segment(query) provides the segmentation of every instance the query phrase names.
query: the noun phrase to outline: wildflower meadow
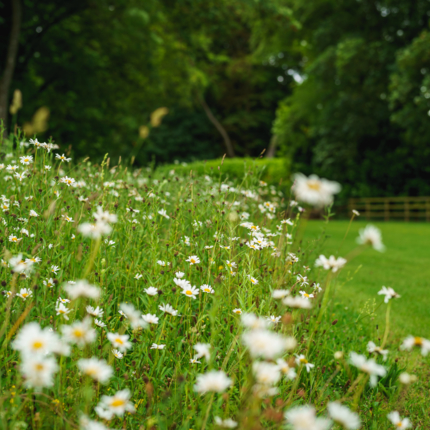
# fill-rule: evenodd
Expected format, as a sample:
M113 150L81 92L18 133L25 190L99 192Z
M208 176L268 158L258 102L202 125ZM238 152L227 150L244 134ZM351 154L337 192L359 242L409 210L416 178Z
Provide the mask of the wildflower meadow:
M423 380L417 376L412 357L430 352L430 341L412 334L397 343L390 334L391 306L403 294L384 284L374 294L385 323L377 332L367 318L352 318L360 309L350 309L341 324L332 316L338 289L348 289L348 283L337 279L359 253L386 250L379 230L370 224L363 228L348 255L326 255L322 239L307 245L303 240L310 209L321 210L327 223L332 222L332 205L342 185L316 176L294 175L292 188L278 188L260 181L261 170L249 162L242 178L225 177L222 164L206 174L157 173L153 168L134 168L131 161L111 160L107 154L99 165L88 158L77 162L53 144L31 139L6 152L0 164L2 241L0 348L0 424L2 429L151 429L188 430L220 428L317 430L334 429L429 429L426 411L418 408L414 396ZM353 211L345 237L359 212Z

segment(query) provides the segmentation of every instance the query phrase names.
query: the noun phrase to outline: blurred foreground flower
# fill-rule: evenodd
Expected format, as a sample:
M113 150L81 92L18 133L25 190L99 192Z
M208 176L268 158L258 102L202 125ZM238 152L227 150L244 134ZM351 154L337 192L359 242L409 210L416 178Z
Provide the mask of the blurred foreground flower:
M25 385L36 388L49 387L53 386L54 381L53 380L54 373L58 370L58 366L54 357L46 357L39 355L34 356L28 356L23 359L21 366L21 370L26 380Z
M135 412L135 407L130 401L130 390L126 389L117 392L114 396L102 396L101 400L98 406L99 410L95 412L101 417L100 413L103 409L106 413L106 415L110 414L119 416L123 416L125 412Z
M92 285L85 280L80 280L73 284L67 283L64 288L71 299L74 300L80 297L83 297L93 299L98 299L100 296L100 290L97 286Z
M421 349L421 355L426 356L430 350L430 341L424 338L420 337L408 336L403 342L403 343L400 348L404 350L410 350L414 347L417 347Z
M320 255L317 259L315 263L316 268L317 267L322 267L326 270L332 270L333 273L337 272L340 269L347 263L347 260L341 257L337 258L337 259L332 255L327 259L324 255Z
M162 124L161 123L161 122L164 116L168 114L169 110L165 107L161 107L152 112L150 116L150 120L151 124L153 127L157 127Z
M297 344L296 340L292 337L285 337L279 334L263 329L257 329L245 333L242 337L244 345L248 348L252 357L261 357L265 359L273 359L283 354L285 351L294 349Z
M43 330L37 322L32 322L25 325L20 331L12 344L12 348L19 351L23 356L45 355L50 353L54 350L55 346L59 340L58 335L46 328Z
M48 120L50 112L47 107L40 107L35 113L32 118L31 122L27 122L23 124L23 132L28 136L36 134L45 132L48 127Z
M237 427L238 423L230 418L224 419L224 420L217 416L214 417L215 424L221 427L228 428L233 428Z
M384 302L387 303L388 303L390 299L395 298L400 298L401 296L394 291L391 287L386 288L388 287L383 286L381 290L378 293L378 295L384 295Z
M395 411L393 411L387 415L387 419L392 422L393 425L398 429L405 429L409 428L413 425L412 424L408 418L405 418L401 419L399 412Z
M348 430L355 430L360 428L360 419L358 415L350 410L349 408L337 402L330 402L327 407L329 415L334 421L342 426Z
M365 356L358 354L354 352L351 352L350 357L350 361L352 365L356 367L363 372L368 374L370 376L370 380L369 384L374 388L377 384L377 378L378 376L382 377L386 375L386 371L385 367L378 364L372 359L367 360Z
M357 239L357 243L366 245L370 245L376 250L380 252L385 251L385 247L382 242L382 236L380 230L376 227L372 225L367 225L364 229L359 230L359 236Z
M330 427L331 423L330 419L316 417L316 412L314 406L299 406L301 407L296 407L289 410L285 413L285 418L287 422L292 426L294 430L326 430Z
M200 394L204 394L208 392L214 392L221 393L225 391L229 387L232 385L232 380L222 371L217 371L213 370L204 374L198 375L194 390Z
M105 360L100 360L95 357L88 359L80 359L77 364L81 372L89 376L99 382L104 384L109 380L113 373L113 369L107 364Z
M341 188L340 184L336 182L324 179L320 179L318 176L314 175L307 177L300 173L294 174L294 183L292 188L297 200L318 207L324 206L332 204L334 195L340 192Z
M20 90L19 89L15 89L17 90L14 90L13 99L9 109L9 111L11 115L15 115L18 111L18 110L22 108L22 94Z

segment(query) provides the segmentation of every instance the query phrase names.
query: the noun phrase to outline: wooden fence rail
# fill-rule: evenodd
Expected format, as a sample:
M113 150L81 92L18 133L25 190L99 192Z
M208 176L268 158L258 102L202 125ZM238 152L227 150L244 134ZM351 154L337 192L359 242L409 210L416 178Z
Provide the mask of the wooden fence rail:
M386 221L393 219L398 220L403 219L407 222L411 220L424 220L430 222L430 197L372 197L370 198L350 198L348 205L349 211L355 210L359 211L361 215L367 219L376 218L382 218Z

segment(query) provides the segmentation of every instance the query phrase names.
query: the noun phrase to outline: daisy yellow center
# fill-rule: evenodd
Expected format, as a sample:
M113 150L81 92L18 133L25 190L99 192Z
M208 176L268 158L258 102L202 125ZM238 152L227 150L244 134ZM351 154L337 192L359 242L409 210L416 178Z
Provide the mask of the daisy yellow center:
M398 427L402 427L402 422L401 421L397 423L396 426Z
M257 228L257 226L252 226L251 228L252 230L256 230Z
M251 282L253 283L257 282L253 279L251 279Z
M418 337L415 337L414 339L415 345L420 346L422 345L422 338Z
M188 290L184 293L187 295L192 295L192 291Z
M86 374L89 375L95 375L97 373L97 369L93 367L94 368L89 368L86 370Z
M126 402L122 399L117 399L119 398L115 399L111 402L111 407L119 407L124 405L125 403Z
M38 371L42 371L44 368L43 364L38 363L38 364L35 365L35 369Z
M26 162L28 162L30 160L27 158L23 160Z
M73 332L74 336L78 338L83 337L84 333L82 329L76 328Z
M121 338L117 338L115 339L116 343L117 343L121 345L125 344L124 343Z
M58 309L57 311L62 314L63 313L65 313L65 310L61 309Z
M40 341L37 341L33 342L33 348L35 349L39 349L43 347L43 343Z
M26 298L28 295L28 293L22 293L22 297Z
M304 292L304 296L309 298L311 296L309 294L305 293Z
M309 362L304 358L301 358L300 361L301 363L306 364Z
M16 239L18 238L14 237L13 236L12 241L16 242L18 240Z
M308 184L308 188L312 189L310 190L319 191L321 188L321 183L319 181L309 180L307 186Z
M203 290L206 292L210 292L210 289L206 288Z
M197 262L193 259L190 259L191 264L192 263L193 263Z

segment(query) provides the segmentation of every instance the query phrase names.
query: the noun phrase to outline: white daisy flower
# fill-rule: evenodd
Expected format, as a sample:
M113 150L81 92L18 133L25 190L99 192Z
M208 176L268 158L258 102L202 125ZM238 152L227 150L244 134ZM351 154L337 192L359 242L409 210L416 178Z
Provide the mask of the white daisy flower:
M340 192L341 188L339 183L320 178L316 175L312 175L308 177L300 173L294 174L294 182L292 189L298 201L300 201L318 207L330 205L333 201L334 195Z
M329 415L335 422L339 424L344 428L348 430L356 430L360 428L361 422L358 414L353 412L347 407L337 402L330 402L327 407Z
M214 392L221 393L228 389L232 384L232 380L222 371L217 371L213 370L206 373L197 376L196 384L194 386L194 390L200 394L204 394L208 392Z
M108 339L111 343L113 347L118 349L119 351L123 352L132 347L132 343L128 341L129 337L128 335L122 335L118 333L107 333L107 337Z
M311 369L315 367L315 365L311 363L308 362L308 361L303 354L299 354L301 355L296 355L296 357L295 361L297 365L301 365L305 366L306 369L308 373L309 373Z
M110 378L113 374L113 369L109 366L105 360L100 360L95 357L87 359L80 359L77 363L78 367L82 373L87 375L99 382L103 384L107 383Z
M370 245L376 250L382 252L386 249L382 242L382 236L380 230L376 227L372 225L368 225L364 229L359 230L359 236L357 239L357 243Z
M406 429L412 427L412 425L411 421L407 418L401 418L399 412L395 411L388 413L387 415L387 419L394 425L396 429Z
M188 259L184 260L190 263L190 265L192 265L200 263L200 259L196 256L195 255L188 257Z
M159 320L159 318L155 315L149 313L145 315L142 315L143 320L147 323L150 324L158 324Z

